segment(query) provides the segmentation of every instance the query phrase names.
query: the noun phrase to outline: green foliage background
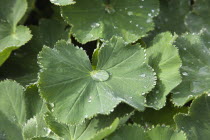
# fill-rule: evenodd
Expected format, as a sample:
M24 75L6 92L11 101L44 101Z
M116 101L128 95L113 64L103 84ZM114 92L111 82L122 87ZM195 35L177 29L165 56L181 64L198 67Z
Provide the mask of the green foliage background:
M0 140L132 140L207 140L210 136L210 24L210 0L204 0L73 0L0 0Z

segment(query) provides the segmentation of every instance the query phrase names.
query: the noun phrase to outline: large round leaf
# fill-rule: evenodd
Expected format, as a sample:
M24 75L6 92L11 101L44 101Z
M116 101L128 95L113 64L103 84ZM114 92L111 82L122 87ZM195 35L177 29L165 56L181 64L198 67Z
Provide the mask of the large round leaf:
M96 69L93 69L86 53L81 49L75 47L71 44L66 43L64 40L57 43L54 49L46 47L45 46L39 56L39 61L41 69L39 76L39 85L42 97L48 101L56 104L53 110L53 114L62 122L69 123L80 123L85 119L93 116L99 113L104 114L110 113L119 102L124 102L134 107L139 110L144 110L145 99L144 95L154 87L155 81L154 73L150 67L146 64L145 65L144 50L138 45L126 45L122 39L114 38L111 41L99 50L98 60Z

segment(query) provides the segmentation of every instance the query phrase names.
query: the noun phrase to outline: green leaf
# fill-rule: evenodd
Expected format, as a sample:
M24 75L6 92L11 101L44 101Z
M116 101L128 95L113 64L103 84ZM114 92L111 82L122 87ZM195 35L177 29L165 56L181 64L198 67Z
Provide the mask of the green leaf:
M196 0L193 6L193 10L190 12L189 13L186 17L185 21L186 25L191 32L198 32L196 33L200 32L201 29L206 28L208 31L209 33L210 29L210 13L209 15L210 11L209 6L210 5L210 1L208 0Z
M152 46L148 48L146 52L147 54L147 61L149 65L153 67L157 75L157 83L155 87L147 96L147 104L148 106L156 109L160 109L164 106L166 101L166 97L171 91L173 89L181 82L181 77L179 71L179 69L181 65L181 61L179 55L178 50L173 44L178 36L174 35L174 36L170 33L169 32L165 32L160 34L155 37L151 45Z
M120 125L124 124L130 117L133 113L131 108L127 106L123 105L121 105L117 107L114 112L112 112L109 116L101 115L98 116L90 120L86 120L85 122L80 125L76 125L74 126L57 122L51 114L49 113L46 114L45 119L51 130L59 136L65 139L72 140L100 140L107 136L116 130L116 128ZM123 111L122 109L123 107Z
M0 3L0 48L0 64L1 66L4 62L9 56L12 51L18 48L23 45L30 40L32 36L29 29L26 27L21 25L17 26L18 23L21 19L26 11L27 7L27 3L26 0L1 0Z
M74 4L76 2L73 0L50 0L50 2L56 5L63 6Z
M109 40L114 36L118 36L123 38L127 42L134 42L140 38L146 36L148 31L152 30L154 28L153 17L157 16L159 11L159 4L158 0L146 0L142 1L138 0L129 0L131 1L123 0L114 0L108 1L110 0L104 0L108 2L104 2L103 0L93 0L90 2L86 0L79 0L76 4L69 6L61 7L61 12L65 20L72 26L71 31L77 40L83 44L90 41L98 39L102 39Z
M43 45L53 46L58 40L62 39L69 40L69 36L68 31L65 30L66 26L64 22L56 20L50 19L41 19L39 22L39 26L32 26L30 27L32 31L33 35L33 37L31 41L13 53L6 63L1 67L0 72L6 75L2 78L7 78L14 79L23 85L30 85L31 83L35 83L37 80L37 74L39 70L39 68L37 64L37 58L38 52L42 50Z
M144 50L138 45L127 45L119 38L113 38L110 42L105 44L100 50L98 58L98 62L95 70L92 70L92 66L84 50L75 47L71 44L66 43L65 41L61 41L56 44L54 50L45 46L39 56L39 60L41 71L39 74L39 85L42 97L48 101L55 104L53 115L61 122L73 124L82 122L85 118L89 118L97 114L109 114L120 102L124 102L139 110L144 110L145 99L144 95L154 87L155 81L154 73L150 67L146 64L145 65ZM141 76L143 73L144 77Z
M172 103L168 102L166 105L166 106L159 110L157 110L150 108L145 108L147 109L143 112L137 112L137 110L133 116L132 115L132 120L136 123L140 124L145 127L152 127L150 126L161 124L166 125L170 125L170 126L175 128L175 123L173 117L178 113L187 113L188 109L188 107L184 107L180 108L174 106Z
M159 33L162 32L169 31L173 33L175 32L178 34L185 33L183 32L187 31L186 27L184 23L185 16L187 15L190 10L190 4L189 0L160 0L160 13L155 20L154 19L156 25L156 29L155 31Z
M187 138L183 132L179 132L175 131L169 127L161 126L156 126L156 127L152 129L149 132L148 130L148 134L151 140L187 140Z
M42 111L42 110L45 105L43 101L39 95L38 89L36 84L33 84L31 85L26 88L25 95L26 108L27 114L27 119L29 119L33 117Z
M210 54L210 36L207 32L203 31L201 33L197 34L185 34L178 38L175 44L179 49L180 55L183 63L181 68L182 78L183 79L181 84L177 87L175 89L173 92L173 99L172 99L175 105L180 106L184 105L186 102L199 95L203 93L203 92L207 92L210 91L210 60L209 62Z
M169 127L161 126L157 126L148 131L146 131L141 127L137 125L133 124L135 125L126 125L117 130L117 131L107 138L106 140L187 140L185 135L181 132L174 131L174 130Z
M188 114L179 114L176 116L175 117L175 121L177 125L177 128L183 130L187 135L189 140L205 140L209 138L210 136L210 107L209 109L210 103L210 95L204 94L203 95L196 98L193 102L190 108L190 110Z
M24 100L23 87L21 86L17 83L13 81L9 80L5 80L5 81L0 82L0 126L0 131L1 133L2 131L6 138L10 139L14 139L21 140L23 139L21 131L22 130L22 126L24 123L26 119L25 104Z

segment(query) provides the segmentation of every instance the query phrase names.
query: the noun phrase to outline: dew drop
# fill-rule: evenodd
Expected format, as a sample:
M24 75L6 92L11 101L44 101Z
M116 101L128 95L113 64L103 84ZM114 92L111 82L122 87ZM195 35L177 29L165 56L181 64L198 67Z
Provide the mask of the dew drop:
M101 81L105 81L109 79L109 75L108 72L107 72L104 70L95 70L90 73L90 74L93 80L103 82Z
M140 77L145 78L146 76L146 74L141 74Z
M145 95L147 93L142 93L142 95Z
M143 8L142 4L141 6L140 4L139 8Z
M187 76L188 76L188 73L187 72L183 72L182 75Z
M100 26L100 23L94 23L90 26L93 28L96 28Z
M126 13L130 16L134 14L133 13L132 11L128 11L128 13Z

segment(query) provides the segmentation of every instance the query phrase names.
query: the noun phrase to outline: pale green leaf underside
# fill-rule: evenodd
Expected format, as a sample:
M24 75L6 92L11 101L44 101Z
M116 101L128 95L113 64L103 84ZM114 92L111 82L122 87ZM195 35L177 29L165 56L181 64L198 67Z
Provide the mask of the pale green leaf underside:
M21 86L17 83L13 81L7 80L0 82L0 126L0 132L2 132L4 133L6 138L11 139L16 139L20 140L24 139L22 137L21 131L22 133L22 126L24 123L26 118L24 98L23 91L23 87Z
M150 67L143 62L145 61L144 54L144 50L138 45L130 46L132 45L125 45L123 39L113 38L110 42L100 49L97 66L95 72L102 70L106 71L110 75L106 81L95 80L91 77L92 67L88 57L84 51L75 47L71 44L67 44L64 40L57 43L53 50L45 46L39 56L39 61L42 71L39 75L39 84L42 97L46 99L49 102L55 103L53 114L59 121L69 123L80 123L86 118L92 117L97 114L107 114L117 106L120 102L124 102L134 107L139 110L144 110L145 98L143 95L152 89L155 83L155 77Z
M189 140L207 140L210 136L210 107L209 109L210 103L210 96L206 94L203 95L195 99L192 104L190 108L189 114L179 114L175 116L175 121L177 125L178 129L180 129L184 131L187 135Z
M133 124L135 125L132 125L124 126L119 129L105 140L187 140L186 136L181 132L177 132L172 129L168 127L165 127L157 126L148 131L146 131L141 127L137 125Z
M199 33L202 28L206 28L208 31L209 33L210 31L210 8L209 10L210 1L208 0L197 0L193 6L193 10L187 15L185 21L186 25L191 32L195 32Z
M101 38L106 40L110 40L112 36L119 36L123 38L127 42L133 42L146 35L148 31L152 30L154 28L153 17L158 15L159 9L159 4L158 0L146 0L142 1L138 0L129 0L131 1L123 0L111 0L109 4L105 4L104 0L92 0L91 2L86 0L79 0L73 5L67 6L60 8L64 19L72 26L71 31L76 38L79 42L84 43Z
M151 45L152 46L148 48L146 52L147 54L147 58L148 64L153 67L157 75L157 83L154 89L148 94L147 99L147 105L151 107L156 109L160 109L164 106L166 101L166 97L170 92L170 91L178 85L181 81L181 77L179 73L179 69L181 65L181 60L179 56L178 50L173 44L177 36L172 36L172 34L168 32L167 32L159 34L155 37Z
M76 2L73 0L50 0L50 2L56 5L62 6L71 5L69 4L73 4Z
M2 65L4 61L8 58L12 50L16 49L23 45L30 40L32 36L29 29L26 27L19 25L21 26L17 26L17 24L23 16L26 11L27 6L27 2L24 0L1 0L0 3L0 65Z
M210 35L204 31L198 34L185 34L178 38L175 44L179 49L180 56L182 60L181 75L182 73L182 82L179 86L174 89L173 94L173 101L176 105L180 106L184 105L187 101L191 100L192 98L201 94L204 92L206 92L210 91L210 60L209 62L210 54Z

